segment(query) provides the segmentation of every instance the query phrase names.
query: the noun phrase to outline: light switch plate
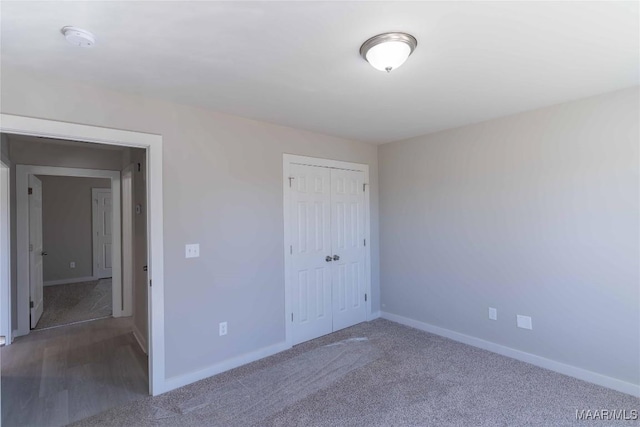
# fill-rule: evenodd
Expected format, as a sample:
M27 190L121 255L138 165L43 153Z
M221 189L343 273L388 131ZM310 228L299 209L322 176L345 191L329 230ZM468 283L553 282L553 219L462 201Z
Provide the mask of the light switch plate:
M492 320L497 320L497 309L492 307L489 307L489 319Z
M199 257L199 244L189 244L185 245L185 258L192 258Z
M71 269L72 269L76 268L76 263L74 262L70 262L70 265L69 265Z
M520 328L532 330L532 319L530 316L518 315L517 316L517 326Z

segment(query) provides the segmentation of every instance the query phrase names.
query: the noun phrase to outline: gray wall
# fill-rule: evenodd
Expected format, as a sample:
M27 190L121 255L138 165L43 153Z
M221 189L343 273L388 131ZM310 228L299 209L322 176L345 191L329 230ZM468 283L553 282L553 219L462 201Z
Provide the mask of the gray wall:
M10 155L14 164L21 164L43 166L51 166L106 170L121 170L124 149L101 149L99 145L93 144L69 143L68 145L58 140L54 140L22 136L10 136Z
M48 255L44 257L43 270L44 282L93 276L92 215L92 188L111 188L111 181L107 179L85 178L56 176L37 176L42 181L43 191L43 247ZM72 269L69 265L72 260L76 263L76 268Z
M379 149L380 187L382 310L479 338L636 384L640 383L639 252L639 108L638 87L383 146ZM516 313L533 316L533 330L517 329L515 323ZM488 306L498 308L498 321L488 321Z
M216 113L209 111L126 94L2 68L2 112L12 114L161 134L164 142L164 239L166 376L170 377L195 371L225 360L281 342L285 339L284 293L282 154L289 153L370 164L372 214L372 302L374 311L379 308L377 147L370 145ZM200 243L200 259L184 259L185 243ZM222 321L228 321L229 335L219 338L217 324Z

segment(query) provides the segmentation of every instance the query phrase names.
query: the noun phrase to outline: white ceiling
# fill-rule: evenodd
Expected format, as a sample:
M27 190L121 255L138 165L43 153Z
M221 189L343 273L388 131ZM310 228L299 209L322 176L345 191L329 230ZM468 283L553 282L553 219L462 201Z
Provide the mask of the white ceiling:
M37 73L43 73L298 128L374 143L383 143L502 116L639 84L640 62L638 2L208 2L1 2L1 66ZM386 31L405 31L417 37L419 46L403 67L387 75L374 69L359 57L358 48L369 37ZM96 47L86 50L68 45L59 30L67 24L91 30L96 36Z

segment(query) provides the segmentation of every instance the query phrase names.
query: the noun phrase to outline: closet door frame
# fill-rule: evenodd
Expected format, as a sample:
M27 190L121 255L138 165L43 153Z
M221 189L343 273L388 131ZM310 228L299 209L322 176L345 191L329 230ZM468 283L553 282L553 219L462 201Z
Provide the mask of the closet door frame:
M290 175L290 166L294 164L364 172L364 179L365 231L366 246L365 257L365 287L367 296L366 307L366 321L372 320L371 303L371 272L370 203L369 165L328 159L287 154L283 154L283 180L284 246L285 302L285 314L284 312L286 341L289 347L293 345L292 322L292 309L291 248L290 215L290 193L291 184Z

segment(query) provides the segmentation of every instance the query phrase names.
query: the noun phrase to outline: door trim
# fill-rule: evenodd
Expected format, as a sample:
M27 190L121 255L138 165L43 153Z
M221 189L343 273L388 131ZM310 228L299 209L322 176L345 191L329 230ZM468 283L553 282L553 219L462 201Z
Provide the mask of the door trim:
M165 374L164 299L163 190L163 137L159 135L57 121L5 114L0 114L0 132L4 133L37 136L130 147L145 149L147 158L147 225L149 281L153 280L153 286L149 288L148 306L149 326L149 393L156 396L168 390Z
M10 208L10 182L11 178L10 165L0 160L0 316L2 316L0 323L0 335L5 335L6 345L12 344L11 307L11 275L10 271L11 267L10 234L11 223Z
M122 217L121 221L122 229L122 285L123 295L128 296L123 299L123 316L129 316L133 315L134 293L133 295L134 273L134 256L135 252L134 245L134 231L133 214L134 210L133 191L133 174L134 168L133 164L129 164L121 173L122 201Z
M289 181L290 167L293 164L359 171L364 172L365 192L365 236L367 242L365 254L365 287L368 298L366 304L366 321L373 320L371 309L371 252L370 205L369 165L328 159L288 154L283 154L283 179L284 249L285 301L285 333L286 343L290 348L293 344L293 339L291 315L292 311L292 283L290 275L291 265L290 247L291 243L290 228L290 185Z

